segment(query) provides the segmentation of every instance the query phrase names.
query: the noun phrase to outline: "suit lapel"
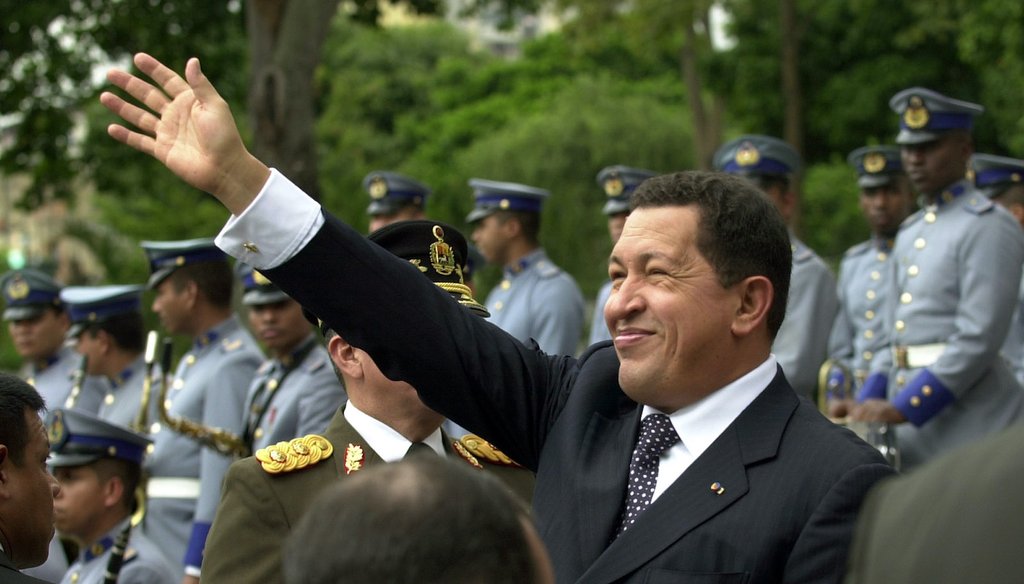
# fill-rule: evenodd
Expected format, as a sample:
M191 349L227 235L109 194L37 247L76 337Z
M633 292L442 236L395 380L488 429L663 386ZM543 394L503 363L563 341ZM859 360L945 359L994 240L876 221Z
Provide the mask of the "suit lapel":
M628 466L639 425L640 407L635 407L614 417L608 417L599 413L594 414L584 436L578 462L578 471L575 481L577 487L573 503L576 507L575 516L580 518L580 552L585 564L589 564L605 550L618 522L625 495Z
M798 402L782 375L778 373L774 380L698 459L639 517L633 527L610 544L578 581L590 583L613 582L637 570L667 548L675 545L678 540L746 495L750 487L747 479L746 466L774 456L777 452L784 429ZM717 482L722 494L710 487ZM623 476L621 491L625 489Z

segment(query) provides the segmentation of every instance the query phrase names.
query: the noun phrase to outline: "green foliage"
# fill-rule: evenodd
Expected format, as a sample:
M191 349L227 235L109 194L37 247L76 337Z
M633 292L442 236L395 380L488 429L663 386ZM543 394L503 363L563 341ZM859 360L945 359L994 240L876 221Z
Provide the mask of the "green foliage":
M868 238L868 229L858 205L859 189L856 182L856 172L840 156L833 156L831 160L810 167L804 178L801 205L801 239L836 270L846 248Z

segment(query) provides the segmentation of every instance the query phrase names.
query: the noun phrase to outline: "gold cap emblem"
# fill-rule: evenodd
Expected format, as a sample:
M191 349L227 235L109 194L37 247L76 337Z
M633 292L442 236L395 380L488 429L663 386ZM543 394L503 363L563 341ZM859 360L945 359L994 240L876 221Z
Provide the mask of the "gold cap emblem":
M883 171L886 165L886 158L882 153L876 152L870 152L864 158L863 163L863 167L866 172L874 174Z
M29 284L19 275L16 275L7 285L6 293L9 299L14 300L20 300L27 297L30 292Z
M756 146L749 142L745 142L739 146L735 156L736 163L741 166L752 166L757 164L760 160L760 153Z
M454 252L450 245L444 241L444 231L440 226L434 225L432 230L433 236L438 240L431 244L429 251L431 264L437 273L444 276L450 275L455 270L457 265Z
M372 199L380 199L385 197L388 191L388 186L386 180L380 176L375 176L370 181L368 187L368 191Z
M915 130L923 128L929 123L929 113L922 99L918 96L911 96L909 100L908 106L903 115L903 120L907 128Z
M253 269L253 280L256 285L261 286L266 286L271 284L271 281L267 277L257 270Z
M611 198L620 196L624 190L624 184L621 178L617 173L612 173L604 182L604 189L607 196Z

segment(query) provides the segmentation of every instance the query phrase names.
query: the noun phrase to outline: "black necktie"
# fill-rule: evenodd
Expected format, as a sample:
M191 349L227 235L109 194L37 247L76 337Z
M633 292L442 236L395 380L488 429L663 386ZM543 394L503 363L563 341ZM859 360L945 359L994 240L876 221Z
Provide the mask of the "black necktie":
M669 417L663 414L651 414L642 420L640 434L630 462L626 502L617 534L621 534L633 525L638 515L650 504L657 481L660 454L680 441Z
M435 451L428 445L422 442L412 442L404 458L409 458L415 456L420 456L424 455L431 456L431 455L436 456Z

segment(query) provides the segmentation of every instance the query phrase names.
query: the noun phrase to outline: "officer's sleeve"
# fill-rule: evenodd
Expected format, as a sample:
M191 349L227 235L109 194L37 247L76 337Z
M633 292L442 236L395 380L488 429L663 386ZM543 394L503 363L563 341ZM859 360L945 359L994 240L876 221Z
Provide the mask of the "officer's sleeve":
M225 478L222 498L210 531L202 566L202 580L205 584L266 583L283 581L281 547L290 529L280 502L275 498L266 473L262 471L254 457L232 463Z
M954 331L946 341L946 347L935 363L918 373L893 399L893 404L911 423L921 426L957 399L961 398L992 366L1006 337L1014 313L1024 259L1024 231L1007 215L993 210L979 217L976 228L965 230L958 250L956 270L960 293L954 320Z
M244 407L249 385L260 362L259 356L243 346L235 351L223 354L221 363L207 385L203 413L202 423L208 427L220 428L240 437L244 430ZM232 461L231 457L221 454L210 448L203 447L200 452L200 495L197 502L194 522L185 558L186 570L193 574L201 565L206 539L219 502L223 477Z
M582 336L584 319L584 304L581 292L571 277L566 272L560 272L557 276L546 278L542 277L533 291L530 301L533 320L535 324L534 332L531 336L536 340L542 351L554 355L575 355Z

